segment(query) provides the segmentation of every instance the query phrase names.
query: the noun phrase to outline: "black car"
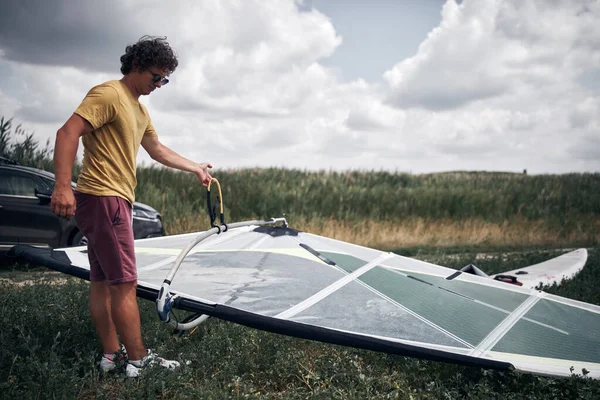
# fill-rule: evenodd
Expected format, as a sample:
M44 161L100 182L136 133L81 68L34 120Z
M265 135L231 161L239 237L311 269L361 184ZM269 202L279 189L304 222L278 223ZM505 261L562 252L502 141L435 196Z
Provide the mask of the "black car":
M52 212L50 205L51 197L55 182L54 174L38 169L22 166L0 157L0 255L6 252L13 246L17 244L31 244L56 248L82 245L88 242L79 230L74 219L69 220L59 217ZM133 207L133 229L135 239L163 236L164 232L161 215L153 208L142 203L134 202ZM74 189L76 183L71 183Z

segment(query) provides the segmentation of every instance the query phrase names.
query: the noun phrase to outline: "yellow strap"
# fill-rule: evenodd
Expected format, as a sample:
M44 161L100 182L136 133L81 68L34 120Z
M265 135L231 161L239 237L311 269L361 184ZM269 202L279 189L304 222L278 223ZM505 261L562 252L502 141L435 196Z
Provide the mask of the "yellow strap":
M218 188L218 193L220 201L220 214L223 214L223 198L220 184L216 178L212 178L211 181L209 181L207 189L210 193L210 190L212 182L215 182Z

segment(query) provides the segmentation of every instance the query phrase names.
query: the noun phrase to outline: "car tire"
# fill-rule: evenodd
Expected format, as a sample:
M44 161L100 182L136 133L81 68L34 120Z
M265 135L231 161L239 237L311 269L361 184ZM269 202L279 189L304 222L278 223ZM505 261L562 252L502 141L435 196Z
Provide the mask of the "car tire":
M88 243L88 241L81 231L77 231L73 238L71 245L74 246L86 246Z

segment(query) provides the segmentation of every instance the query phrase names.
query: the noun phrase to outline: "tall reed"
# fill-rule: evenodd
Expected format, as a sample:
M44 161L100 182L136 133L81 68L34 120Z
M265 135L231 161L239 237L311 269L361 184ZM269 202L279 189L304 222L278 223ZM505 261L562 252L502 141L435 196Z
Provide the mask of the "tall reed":
M280 168L216 169L211 172L221 183L227 221L285 216L293 226L359 243L380 246L391 246L395 242L410 244L452 245L458 243L503 243L507 245L520 242L543 245L564 242L592 245L599 243L600 219L600 173L578 173L554 175L530 175L502 172L460 171L431 174L414 174L380 171L313 171ZM157 208L163 215L167 232L171 234L201 230L209 227L206 209L206 192L194 175L162 167L139 165L137 173L136 199ZM52 149L49 142L44 147L18 125L14 130L11 121L1 118L0 123L0 156L12 158L20 163L52 171ZM77 161L73 172L75 180L81 167Z

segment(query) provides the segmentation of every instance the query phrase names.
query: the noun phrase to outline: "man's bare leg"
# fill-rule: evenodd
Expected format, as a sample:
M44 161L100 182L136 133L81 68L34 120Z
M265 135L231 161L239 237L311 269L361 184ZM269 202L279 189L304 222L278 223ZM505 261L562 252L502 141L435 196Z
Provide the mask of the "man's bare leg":
M136 290L137 282L127 282L107 286L110 291L112 320L114 321L114 325L127 351L129 360L140 360L148 354L143 344L141 336L141 326L139 310L136 295Z
M98 335L103 348L104 353L116 353L120 348L119 342L114 324L111 315L111 298L109 289L106 281L93 281L90 286L89 309Z

